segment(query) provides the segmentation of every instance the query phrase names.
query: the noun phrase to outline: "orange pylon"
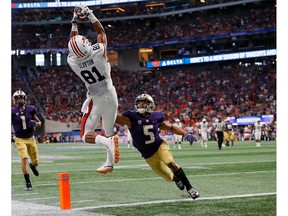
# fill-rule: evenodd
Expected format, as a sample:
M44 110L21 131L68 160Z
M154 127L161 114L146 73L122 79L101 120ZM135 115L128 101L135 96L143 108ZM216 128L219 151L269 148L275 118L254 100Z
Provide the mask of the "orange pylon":
M69 209L71 209L70 192L69 174L67 173L60 173L58 174L59 182L59 186L60 204L60 208L64 210Z

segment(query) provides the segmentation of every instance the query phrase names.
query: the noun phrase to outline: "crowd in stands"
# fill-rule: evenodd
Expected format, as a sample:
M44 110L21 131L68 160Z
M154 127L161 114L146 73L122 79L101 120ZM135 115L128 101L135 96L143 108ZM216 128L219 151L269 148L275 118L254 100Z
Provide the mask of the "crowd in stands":
M21 90L28 94L29 90L29 85L26 81L26 78L27 74L23 74L21 70L18 70L14 69L13 71L12 69L11 84L12 82L11 90L11 94L12 96L14 92L18 90ZM28 104L29 104L35 105L35 101L36 102L34 97L29 95L29 97L27 94L27 100ZM12 106L14 106L13 102L11 99Z
M79 107L81 108L82 103L86 94L85 88L72 71L65 67L35 67L31 69L33 76L29 76L27 80L28 80L30 86L37 97L41 105L45 110L45 116L47 119L54 120L62 122L78 122L81 118L82 114L80 111Z
M251 65L247 67L231 63L230 67L218 68L212 71L206 70L199 72L187 67L182 69L176 68L165 71L156 71L154 75L130 71L122 71L116 68L111 71L112 77L118 95L120 113L134 107L133 101L139 94L146 93L151 94L155 101L158 110L162 110L169 121L178 118L188 125L194 125L205 116L211 122L217 117L258 115L273 114L276 110L276 66L269 60L266 65ZM139 20L116 21L111 23L111 28L104 22L108 40L108 46L113 47L124 45L141 45L154 42L167 42L177 39L184 39L226 34L232 35L234 33L271 29L276 31L276 16L275 7L264 9L256 6L246 10L236 9L218 9L212 14L210 10L177 15ZM18 71L12 70L12 93L20 88L28 94L28 103L35 104L39 102L45 118L61 122L79 122L82 115L81 106L86 94L86 89L83 83L71 70L68 66L54 67L28 67L29 73L25 69ZM12 22L39 21L39 25L12 25L12 49L35 49L66 48L71 28L70 21L72 14L69 10L56 9L52 11L46 10L33 10L28 16L25 10L13 10ZM123 15L116 12L95 13L98 18L129 15L130 13L137 14L160 13L154 10L128 7ZM89 28L84 28L80 25L78 29L95 43L96 33ZM66 20L67 24L43 24L42 21L54 19L58 16L60 21ZM208 1L220 3L227 0Z
M211 0L203 2L191 1L192 0L170 1L170 2L166 0L165 2L161 2L155 3L155 1L143 1L125 4L126 3L107 5L108 4L99 5L91 5L88 7L92 9L99 19L115 17L123 17L139 15L144 15L164 13L166 12L191 8L195 8L203 6L220 4L227 2L231 2L231 0ZM19 22L28 22L55 21L59 21L63 20L70 21L71 17L71 11L73 10L73 6L69 8L59 8L35 10L27 8L25 9L14 9L12 19L12 21ZM42 0L35 1L34 0L25 0L25 3L46 2ZM14 0L13 3L23 3L23 0ZM119 10L116 9L114 10L110 8L122 8ZM55 0L51 0L50 2L55 2Z
M217 117L258 115L273 114L276 110L276 66L269 61L266 65L255 65L246 67L242 66L232 65L228 67L211 71L196 72L188 67L184 70L174 69L163 72L159 71L154 74L147 74L136 72L121 71L117 69L113 69L111 73L117 91L119 102L119 113L134 107L133 101L139 94L146 93L151 94L154 99L157 106L157 110L163 111L167 119L172 121L177 117L187 125L194 125L205 116L209 121L213 121ZM45 111L44 114L47 119L63 122L79 122L82 115L81 111L81 106L86 94L86 89L80 80L66 65L62 67L37 67L31 68L32 73L27 74L28 85L32 90L38 100ZM28 87L24 85L18 77L13 77L13 87L20 86L29 94Z
M276 31L276 15L275 8L254 8L250 10L236 11L224 10L220 12L213 13L203 12L195 12L191 22L191 14L187 13L180 16L170 16L159 18L155 18L140 20L134 20L114 22L108 23L112 25L108 28L104 22L109 43L107 47L131 46L135 45L139 46L155 42L168 42L177 39L196 39L200 37L204 38L208 36L215 36L225 34L232 35L233 33L246 32L248 35L250 31L257 30L269 30ZM69 33L71 29L70 22L64 25L40 25L35 28L33 25L33 31L18 31L17 27L13 27L12 49L21 49L32 48L36 49L45 48L67 48L67 42L69 39ZM87 35L94 43L96 39L96 33L89 28L80 28L81 34ZM71 19L71 13L68 18ZM26 28L24 26L20 28Z
M195 125L196 122L201 120L204 116L211 121L218 116L224 117L229 116L243 116L273 114L276 110L276 68L271 64L264 66L238 67L234 65L225 69L220 69L213 71L194 72L191 70L180 71L176 69L172 72L168 73L157 74L155 79L148 75L133 75L128 76L122 73L115 73L113 77L116 84L119 97L120 111L125 110L133 106L131 98L135 98L135 95L145 92L150 93L155 100L157 105L157 109L163 111L168 119L172 120L176 118L180 119L187 125ZM123 81L125 76L127 81Z

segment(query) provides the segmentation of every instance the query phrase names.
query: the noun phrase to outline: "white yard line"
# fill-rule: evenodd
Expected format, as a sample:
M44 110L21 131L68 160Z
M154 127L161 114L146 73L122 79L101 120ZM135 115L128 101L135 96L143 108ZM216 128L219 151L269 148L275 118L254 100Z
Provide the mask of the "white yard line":
M199 166L201 166L201 168L206 169L205 166L210 165L219 165L226 164L224 165L238 164L257 163L276 162L276 158L275 160L253 161L235 162L223 162L209 163L193 164L191 167L191 164L181 164L181 167L185 169L187 168L185 167L189 168L189 169L194 167L195 168L199 169ZM114 165L114 169L127 169L149 167L147 164L141 164L137 165ZM41 171L41 166L39 166L39 171L42 173L52 173L59 172L59 170L57 171L50 170L48 171ZM94 169L78 169L80 170L74 169L70 171L76 172L74 171L95 171L96 169L96 168ZM11 173L15 175L21 174L22 176L23 174L22 172L19 172L15 173ZM71 165L74 164L74 163L69 163L67 163ZM143 160L138 160L141 162L143 162ZM54 164L57 165L63 165L61 164ZM88 162L86 163L90 163L92 162ZM93 164L97 164L99 163L95 163ZM76 164L78 164L79 163L75 163ZM69 171L71 170L66 170ZM50 163L49 165L51 165ZM66 163L65 165L67 165ZM72 165L71 167L73 167Z
M37 193L29 193L25 192L27 193L15 194L11 195L12 197L15 196L21 196L34 195L39 194ZM22 187L24 188L25 187L21 186ZM20 186L16 186L19 187L20 187Z
M52 197L44 197L38 198L40 197L34 198L29 198L29 200L39 200L52 199L59 199L59 196L54 196Z
M72 209L74 210L82 210L95 209L104 208L119 207L132 206L147 205L151 204L168 203L180 202L187 201L196 201L209 200L224 199L237 198L250 197L261 196L276 195L276 193L274 192L272 193L266 193L248 194L232 195L228 196L224 196L208 197L199 198L195 200L190 199L192 198L183 199L165 200L160 200L145 202L130 203L120 204L116 204L97 206L83 207L77 208Z
M122 179L118 179L108 180L90 181L74 182L70 180L70 184L78 184L103 183L115 182L119 182L126 181L124 182L131 181L135 181L152 180L161 179L161 177L149 177L145 178L136 178L126 179L128 178ZM270 172L276 172L276 170L272 170L268 171L262 171L244 172L225 173L215 174L210 174L196 175L190 174L192 175L187 175L189 178L189 176L194 177L198 176L199 177L219 176L224 176L249 174L267 173ZM54 186L59 184L57 183L53 184L38 184L35 186ZM23 187L23 185L19 185L17 186L12 186L12 188ZM15 194L12 196L16 196L19 194ZM29 194L31 194L30 192Z

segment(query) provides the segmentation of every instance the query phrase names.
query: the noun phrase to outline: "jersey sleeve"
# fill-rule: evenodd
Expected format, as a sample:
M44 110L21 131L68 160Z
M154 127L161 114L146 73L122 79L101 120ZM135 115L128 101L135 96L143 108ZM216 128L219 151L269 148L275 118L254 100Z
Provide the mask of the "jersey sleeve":
M105 46L101 43L97 43L92 45L93 51L94 52L95 52L97 56L101 56L101 55L105 57L106 57L105 48Z
M130 112L128 111L126 111L122 113L122 115L129 118L130 116Z
M30 113L33 117L36 113L37 115L37 111L36 107L32 106L30 106L31 111L30 112Z
M161 124L161 123L165 121L165 117L163 113L161 112L154 112L154 114L157 120L157 122Z

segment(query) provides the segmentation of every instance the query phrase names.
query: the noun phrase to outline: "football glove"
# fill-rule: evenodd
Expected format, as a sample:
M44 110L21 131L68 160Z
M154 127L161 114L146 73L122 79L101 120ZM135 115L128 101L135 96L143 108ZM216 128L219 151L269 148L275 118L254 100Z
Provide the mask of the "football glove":
M76 13L75 12L74 10L73 14L73 18L71 19L71 23L73 23L77 24L78 20L78 17Z
M29 127L33 127L38 123L34 120L30 120L28 124Z
M184 136L184 139L190 142L191 145L195 140L196 143L197 139L194 135L190 133L186 133Z
M76 6L74 10L74 12L77 16L77 18L84 19L88 17L89 15L93 13L93 10L89 9L88 7L83 5L78 5L80 6Z

